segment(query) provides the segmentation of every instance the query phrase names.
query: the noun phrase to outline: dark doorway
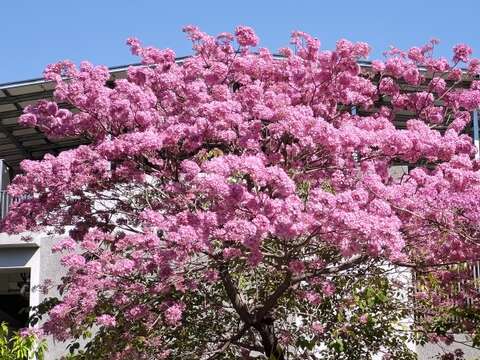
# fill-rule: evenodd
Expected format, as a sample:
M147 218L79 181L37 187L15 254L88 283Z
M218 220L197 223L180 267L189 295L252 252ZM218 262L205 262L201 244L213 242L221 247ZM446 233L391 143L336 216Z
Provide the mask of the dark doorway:
M29 313L30 273L28 269L0 269L0 322L7 322L10 327L14 329L18 329L28 325Z

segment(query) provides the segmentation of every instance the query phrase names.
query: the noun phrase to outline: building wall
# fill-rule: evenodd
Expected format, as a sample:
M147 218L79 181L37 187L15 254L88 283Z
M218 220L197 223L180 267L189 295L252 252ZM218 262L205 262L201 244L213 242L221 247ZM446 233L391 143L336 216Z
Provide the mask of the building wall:
M47 297L60 296L55 286L61 283L61 279L66 273L65 269L61 266L60 261L61 254L57 253L52 253L51 249L54 244L58 241L58 237L48 236L43 236L40 241L39 253L40 263L39 281L42 283L48 279L53 281L54 286L47 295L39 294L39 300L42 301ZM48 360L54 360L58 359L68 351L66 348L69 343L65 343L54 341L52 337L47 337L48 350L45 359Z
M456 349L461 349L464 353L464 360L480 360L480 351L469 346L458 343L454 343L450 346L446 346L443 344L435 344L431 343L424 346L418 346L417 348L418 360L437 360L440 355L444 354L447 349L450 352ZM455 337L457 341L462 342L469 341L465 335L457 335Z
M418 355L418 360L431 360L438 359L438 355L444 354L445 350L452 351L459 348L465 353L465 360L480 360L480 351L476 349L472 349L471 347L457 343L455 343L448 347L431 343L424 346L417 346L416 348L414 344L409 344L411 348L415 348ZM408 166L394 166L389 169L390 175L396 179L400 179L403 175L408 174ZM456 338L462 342L466 340L465 336L460 335ZM406 319L407 322L413 321L413 319ZM411 277L409 277L409 281L411 281Z
M48 236L43 233L31 233L32 240L28 242L23 241L20 235L9 235L4 233L0 233L0 270L17 269L30 269L30 306L35 306L39 304L47 297L58 296L55 286L48 295L41 294L35 287L42 284L45 280L50 279L56 286L60 283L65 271L60 263L60 255L51 253L51 249L53 245L58 239L58 237ZM48 349L45 359L50 360L58 359L65 354L67 344L54 342L52 338L47 337Z

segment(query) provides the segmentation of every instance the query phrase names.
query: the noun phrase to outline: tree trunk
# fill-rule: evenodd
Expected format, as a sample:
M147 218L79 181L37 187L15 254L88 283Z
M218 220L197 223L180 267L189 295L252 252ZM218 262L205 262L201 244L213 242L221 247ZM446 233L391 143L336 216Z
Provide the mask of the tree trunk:
M281 360L285 360L285 354L282 348L278 344L277 338L275 334L274 327L274 319L270 316L266 316L263 320L254 326L259 333L261 337L265 355L266 355L267 359Z

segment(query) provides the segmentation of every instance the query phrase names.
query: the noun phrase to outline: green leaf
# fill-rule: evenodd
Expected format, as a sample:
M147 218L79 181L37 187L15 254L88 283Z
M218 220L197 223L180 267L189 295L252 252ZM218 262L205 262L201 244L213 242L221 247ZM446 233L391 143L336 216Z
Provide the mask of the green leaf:
M336 339L329 343L329 347L333 349L337 352L343 352L344 350L344 343L342 339L340 338L336 338Z

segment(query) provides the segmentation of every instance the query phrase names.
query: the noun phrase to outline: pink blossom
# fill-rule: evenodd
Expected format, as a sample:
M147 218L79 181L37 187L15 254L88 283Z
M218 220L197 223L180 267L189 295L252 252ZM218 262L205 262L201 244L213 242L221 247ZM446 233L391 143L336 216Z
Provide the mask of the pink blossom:
M329 281L325 281L322 285L322 290L324 295L327 297L331 296L335 293L336 289L334 284L333 283Z
M61 261L62 265L67 266L65 267L79 268L85 265L86 261L84 257L78 254L70 254L62 256Z
M359 318L359 322L362 324L366 324L368 322L368 318L369 318L367 314L362 314Z
M312 323L312 331L313 331L315 335L319 336L323 334L325 330L323 325L320 322L316 321Z
M235 35L239 45L244 46L250 46L254 47L258 45L259 40L254 31L249 27L244 26L240 26L236 28Z
M145 306L136 305L127 311L125 315L126 315L126 318L130 321L134 321L143 318L146 314L147 311L146 310Z
M479 75L480 73L480 60L478 59L471 59L468 66L468 70L469 74L474 75Z
M316 292L308 292L304 294L305 299L310 303L316 305L321 303L321 296Z
M406 82L411 85L418 85L418 84L420 80L420 73L416 66L410 66L409 68L404 71L403 76Z
M294 260L289 263L289 268L292 272L296 274L300 274L305 270L305 266L303 262L298 260Z
M167 308L164 313L165 314L165 318L167 323L172 326L176 326L180 323L185 306L184 304L180 303L175 303Z
M388 77L384 77L381 81L379 85L379 90L384 94L392 96L396 95L399 91L399 88L392 78Z
M108 327L113 327L116 325L116 321L115 317L105 314L98 317L97 320L99 324Z
M417 47L413 47L409 49L408 54L409 59L413 60L415 62L420 63L424 61L424 54L421 48Z
M127 274L133 269L135 265L134 261L133 261L129 259L122 259L118 261L112 266L112 272L119 275L122 274L126 275Z
M436 78L433 78L429 85L431 89L439 95L443 94L445 91L447 87L446 88L446 83L444 79L438 77L434 77Z
M20 329L19 333L21 337L28 337L41 338L44 336L43 331L41 328L35 327L29 327L21 329Z
M460 62L458 61L465 62L465 63L469 61L470 56L473 52L472 48L465 44L458 44L454 46L453 50L454 54L453 59L454 62Z
M66 238L57 242L56 244L52 246L52 252L58 252L67 250L70 251L75 249L76 245L75 241L74 240L70 238Z
M379 72L383 72L385 68L385 64L382 62L377 60L373 60L372 63L372 67L374 71Z
M242 253L240 249L232 248L225 248L223 251L223 257L226 259L230 259L232 258L241 256Z

